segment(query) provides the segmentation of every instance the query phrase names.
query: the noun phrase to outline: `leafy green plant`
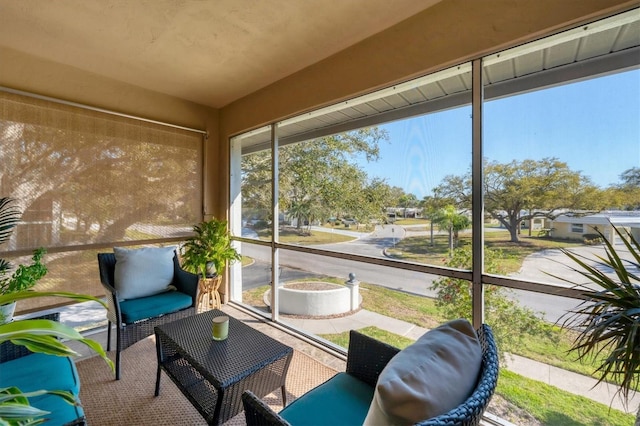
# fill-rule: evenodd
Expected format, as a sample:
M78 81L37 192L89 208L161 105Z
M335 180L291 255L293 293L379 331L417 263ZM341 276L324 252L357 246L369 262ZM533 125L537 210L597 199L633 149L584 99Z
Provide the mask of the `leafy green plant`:
M595 372L599 377L598 383L607 380L618 384L618 389L615 395L621 395L624 402L628 401L629 392L640 384L640 277L636 271L640 270L640 244L626 228L624 232L614 226L614 230L623 242L631 257L630 261L623 259L610 241L605 238L601 231L596 230L604 242L605 256L595 255L596 261L594 265L589 258L566 249L561 251L578 265L570 268L584 277L597 287L594 291L583 285L576 285L585 290L584 294L587 298L574 309L568 312L563 319L563 326L576 330L578 334L570 351L577 353L579 360L599 364ZM566 282L577 283L555 276ZM613 277L606 272L611 271Z
M47 274L47 267L41 262L47 251L43 248L39 248L33 251L32 261L33 263L29 265L20 264L11 276L6 278L0 278L0 294L7 294L27 290L34 286L37 282L39 280ZM3 259L3 265L8 265L7 269L0 271L0 277L8 272L10 265L11 264Z
M83 343L103 358L110 368L114 371L114 364L108 357L99 342L85 338L75 329L55 321L40 319L23 319L0 325L0 344L8 340L14 344L24 346L32 352L61 356L75 356L80 355L63 342L70 340ZM32 425L39 424L47 412L30 405L28 398L46 394L59 396L65 401L72 404L77 403L73 394L65 391L53 390L40 390L28 393L23 393L16 387L12 386L5 388L0 388L0 425ZM73 299L77 301L95 301L101 303L106 309L106 305L102 300L86 295L62 292L38 292L27 290L0 296L0 304L29 298L44 297L61 297Z
M47 416L48 412L29 405L28 398L31 398L47 394L55 395L64 399L67 403L76 404L75 398L69 392L63 391L52 391L40 390L32 392L23 393L16 387L10 387L8 388L0 389L0 421L2 425L17 426L36 425L44 422L44 419L37 419L38 417Z
M47 267L41 262L46 251L43 247L33 251L32 264L28 265L19 265L10 276L13 266L7 259L0 259L0 294L7 294L27 290L34 286L47 272ZM8 240L14 228L21 217L21 213L11 198L4 197L0 199L0 245Z
M599 237L601 236L597 234L585 234L581 237L583 238L583 243L587 245L593 245L602 244L603 242L603 238Z
M552 327L536 316L534 312L527 308L521 306L511 298L509 298L506 290L497 286L489 285L484 288L484 302L486 318L486 322L491 325L501 358L505 353L514 353L523 343L526 336L544 336L550 339L558 338L552 333ZM466 318L472 320L472 292L471 283L465 280L447 277L443 277L434 281L431 287L437 293L436 305L443 313L447 319ZM471 269L472 255L470 247L454 249L452 258L443 260L446 266L462 269ZM500 251L485 249L485 270L489 273L495 273L499 272L498 260L502 257Z
M43 247L33 251L32 264L26 265L21 264L14 270L12 263L5 259L0 259L0 295L14 293L30 289L47 273L47 267L41 262L46 251ZM8 240L13 229L20 219L21 213L15 206L14 200L4 197L0 199L0 244ZM15 301L11 301L5 304L0 303L0 323L11 321L15 305Z
M28 348L31 352L62 356L73 356L79 355L62 341L68 340L78 341L86 345L102 357L113 371L115 367L99 343L90 339L86 339L75 329L55 321L40 319L23 319L0 325L0 344L7 341ZM80 301L97 301L106 308L105 302L92 296L65 292L37 292L29 290L46 272L46 268L41 262L44 250L40 249L34 252L34 265L19 267L12 276L11 284L4 287L6 280L1 282L3 286L0 295L0 306L25 299L41 297L62 297ZM0 425L34 425L43 422L42 416L49 413L31 406L28 398L46 394L56 395L73 404L77 402L72 394L64 391L50 390L40 390L24 394L15 386L0 389ZM0 244L7 240L18 221L20 214L14 206L10 198L0 198ZM10 266L6 260L0 258L0 265L5 273Z
M186 270L193 273L199 274L204 278L207 274L207 264L212 263L215 269L215 274L221 274L227 261L232 262L242 259L240 255L231 244L230 234L227 230L227 222L213 218L209 221L203 222L193 227L194 236L188 239L183 246L182 261L182 267Z

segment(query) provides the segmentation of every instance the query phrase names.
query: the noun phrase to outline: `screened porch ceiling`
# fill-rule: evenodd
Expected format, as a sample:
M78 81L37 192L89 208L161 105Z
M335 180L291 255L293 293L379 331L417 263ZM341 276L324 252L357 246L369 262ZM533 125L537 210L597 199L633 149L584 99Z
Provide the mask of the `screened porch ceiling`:
M640 10L636 9L622 14L495 54L483 59L484 99L489 100L633 69L640 68ZM471 103L471 63L460 66L390 87L386 89L286 120L279 124L278 137L280 146L350 130L457 107ZM267 126L242 135L242 153L246 154L270 148L270 131Z
M2 0L0 4L0 46L127 84L215 108L220 108L352 46L438 4L441 0L351 0L347 1L235 0L197 1L171 0L128 1L124 0Z

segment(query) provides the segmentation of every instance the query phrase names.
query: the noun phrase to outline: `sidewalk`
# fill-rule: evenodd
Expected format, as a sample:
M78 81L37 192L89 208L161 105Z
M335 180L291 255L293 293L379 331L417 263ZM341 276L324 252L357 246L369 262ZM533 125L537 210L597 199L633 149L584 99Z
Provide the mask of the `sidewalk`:
M543 382L568 392L588 398L624 412L633 413L640 403L640 394L635 394L629 402L628 409L625 408L619 398L612 399L617 388L604 382L596 386L597 380L590 377L575 373L516 355L506 354L506 364L501 367L528 378ZM358 329L373 325L393 333L413 339L417 339L428 330L400 320L384 316L370 311L361 310L354 314L341 318L317 320L311 319L295 319L287 318L286 322L298 328L303 329L315 334L323 334L338 333L354 329Z

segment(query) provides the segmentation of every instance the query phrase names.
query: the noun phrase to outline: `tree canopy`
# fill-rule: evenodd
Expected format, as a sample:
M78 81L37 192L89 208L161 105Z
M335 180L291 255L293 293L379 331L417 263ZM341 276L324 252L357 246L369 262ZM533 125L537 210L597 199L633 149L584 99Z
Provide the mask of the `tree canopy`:
M530 220L536 217L544 217L553 219L562 214L589 214L607 207L607 200L601 196L603 192L580 172L572 171L567 164L555 158L547 158L540 160L531 160L513 161L509 163L485 162L483 183L485 208L485 212L502 224L510 233L511 241L517 242L520 223L524 220ZM471 208L471 176L470 172L463 176L446 176L436 191L453 201L458 208Z
M284 146L279 151L279 208L297 222L298 226L306 222L333 217L353 218L362 222L375 218L381 218L384 208L390 200L392 189L381 179L369 178L367 174L358 164L356 159L364 157L368 161L374 161L379 157L379 143L388 140L388 132L376 127L371 127ZM242 161L243 179L242 186L243 208L254 211L268 212L270 208L269 190L271 171L270 153L265 151L245 156Z
M606 192L610 205L626 210L636 210L640 209L640 167L635 167L630 169L629 169L620 174L621 183L608 188Z

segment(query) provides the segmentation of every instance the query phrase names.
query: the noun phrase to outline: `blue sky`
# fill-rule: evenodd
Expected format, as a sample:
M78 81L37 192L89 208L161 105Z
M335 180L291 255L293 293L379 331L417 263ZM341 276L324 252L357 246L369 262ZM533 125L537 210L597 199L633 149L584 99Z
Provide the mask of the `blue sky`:
M485 106L484 142L486 158L500 162L555 157L567 163L571 169L590 177L594 183L602 187L619 182L619 174L632 167L640 167L640 69L489 102ZM457 109L383 125L390 135L390 143L381 143L381 159L376 163L360 163L371 176L385 177L390 185L397 186L422 198L448 174L460 175L467 171L471 162L471 107Z

